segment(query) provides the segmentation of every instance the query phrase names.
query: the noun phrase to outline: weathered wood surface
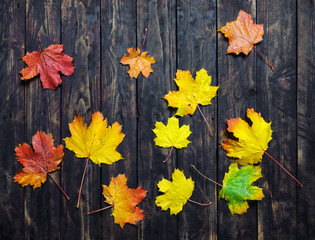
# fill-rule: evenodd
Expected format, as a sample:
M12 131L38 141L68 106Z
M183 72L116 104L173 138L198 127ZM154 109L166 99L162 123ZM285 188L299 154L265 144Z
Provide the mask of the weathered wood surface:
M314 163L315 105L314 97L315 85L315 3L310 0L249 1L155 0L108 1L52 0L38 1L24 0L12 1L0 1L0 63L0 239L315 239L315 167ZM61 169L51 174L71 198L68 202L49 178L41 188L34 190L29 186L22 188L14 180L15 171L23 167L15 159L14 147L24 142L31 143L32 136L39 130L52 133L56 144L64 144L63 138L70 135L68 125L78 112L88 123L94 111L101 111L108 120L110 125L117 121L123 126L122 131L127 136L117 149L125 159L110 166L99 166L89 162L84 182L80 207L76 208L79 187L86 160L76 158L73 153L66 149ZM276 164L268 156L263 156L262 167L263 178L257 182L264 190L265 198L260 202L251 202L247 213L241 216L231 216L226 201L217 199L220 188L201 177L190 167L191 163L212 179L221 183L231 161L219 144L226 138L226 121L231 118L245 117L247 108L254 107L267 120L272 120L273 138L267 151L303 183L302 189ZM156 121L166 122L176 111L169 108L163 97L168 91L177 89L174 80L177 69L192 71L192 75L204 67L212 77L212 85L219 85L218 96L212 100L212 105L201 108L210 124L214 134L212 138L199 112L180 119L180 124L190 124L193 134L188 138L191 142L186 149L174 151L167 163L162 162L170 150L155 146L153 129ZM39 78L23 82L19 73L25 66L21 59L25 54L39 48L29 17L44 47L54 43L63 43L64 52L74 58L75 74L68 77L62 76L63 83L55 90L43 90ZM110 210L86 216L88 212L105 206L101 184L109 184L111 178L120 173L126 173L129 187L141 186L148 191L147 198L139 205L147 216L135 226L128 224L122 229L114 221ZM265 33L262 42L256 45L274 66L275 71L271 70L261 57L253 50L248 56L226 54L228 42L217 30L227 22L235 20L240 9L250 13L256 23L263 23ZM211 201L213 205L202 207L188 202L177 216L161 211L154 202L159 193L156 185L163 177L169 179L175 167L183 171L195 181L195 190L191 199L204 203ZM146 27L149 31L143 48L158 62L152 66L154 71L147 80L141 75L136 79L129 79L128 67L118 63L129 47L141 47Z

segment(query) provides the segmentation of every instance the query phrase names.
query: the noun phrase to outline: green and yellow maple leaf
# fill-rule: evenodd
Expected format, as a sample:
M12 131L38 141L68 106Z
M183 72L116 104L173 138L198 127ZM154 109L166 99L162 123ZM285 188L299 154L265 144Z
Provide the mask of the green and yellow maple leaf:
M219 193L219 198L224 198L228 202L228 206L232 214L238 214L240 215L246 212L249 207L247 200L261 200L264 196L262 189L256 186L251 186L251 184L263 176L261 174L261 169L259 166L247 165L240 169L238 167L236 162L230 165L228 174L226 172L223 182L223 186Z
M168 105L177 109L176 115L181 116L181 117L188 114L193 115L198 105L198 104L205 105L211 105L211 99L216 96L217 91L218 87L210 86L211 82L211 76L208 75L206 69L202 69L199 71L197 71L195 81L192 77L191 73L188 71L177 70L176 77L174 80L179 88L179 91L171 91L163 97L168 101Z
M163 178L157 185L160 191L164 193L164 194L157 197L155 202L157 206L162 208L164 210L170 209L170 215L174 214L177 215L182 209L184 204L185 205L187 201L191 196L194 189L194 182L191 177L187 180L183 172L178 169L175 169L172 175L172 182Z
M228 120L228 131L233 133L233 134L238 140L229 139L221 143L223 149L227 151L227 156L231 157L236 158L236 162L242 165L250 164L254 164L260 162L264 153L267 150L269 141L272 139L271 134L272 136L271 122L268 123L262 118L260 113L256 113L253 109L247 109L247 116L252 122L251 126L246 122L240 118L236 119L232 119Z

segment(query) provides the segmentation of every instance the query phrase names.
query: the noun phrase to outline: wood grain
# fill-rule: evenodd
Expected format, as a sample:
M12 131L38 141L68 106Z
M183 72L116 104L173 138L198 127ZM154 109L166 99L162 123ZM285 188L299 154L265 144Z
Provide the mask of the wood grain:
M142 239L177 239L177 218L173 214L171 217L169 211L163 211L155 205L155 197L160 194L157 188L157 183L163 178L170 179L176 165L176 159L174 154L166 163L161 162L168 156L169 149L163 149L155 145L153 140L155 136L152 130L154 128L156 121L167 123L167 119L172 115L165 102L162 98L171 88L175 74L176 66L175 57L176 59L175 24L175 13L176 15L175 1L146 1L142 0L137 2L137 46L141 47L146 27L148 30L147 39L143 49L158 62L152 65L153 71L147 79L140 75L137 80L138 106L138 181L139 185L148 190L148 195L142 206L146 216L139 225L139 237Z
M298 60L297 65L298 69L297 82L297 158L298 162L297 169L297 177L303 184L303 188L297 190L297 236L301 239L312 239L315 235L315 200L314 196L315 188L314 172L315 166L314 160L315 150L315 143L314 139L315 131L315 120L314 116L315 106L314 94L315 90L315 57L315 1L299 1L297 8L298 10L297 15L298 19L297 26L297 40L298 46L297 56Z
M227 120L231 118L244 118L248 107L249 108L255 107L256 93L256 55L254 51L250 52L247 56L241 54L237 56L234 54L226 54L228 46L228 40L220 33L218 36L218 85L220 85L218 99L218 134L219 142L224 141L227 137ZM218 201L218 239L257 239L257 222L252 220L256 218L257 207L257 202L250 202L250 207L247 211L247 213L240 216L232 216L228 208L227 202L222 199ZM252 15L252 17L255 21L256 6L254 1L219 1L217 8L217 24L219 29L228 22L235 21L240 9ZM234 162L231 158L226 157L226 153L219 144L217 165L218 169L218 180L221 184L225 174L228 170L229 165Z
M191 168L191 164L195 165L201 172L210 178L216 180L217 176L217 139L216 126L217 100L216 96L212 101L212 105L200 107L211 127L214 137L211 137L209 130L200 113L197 109L193 116L185 116L180 119L180 124L190 124L190 129L192 133L189 139L191 142L188 147L178 151L178 166L180 170L184 170L186 177L191 176L195 183L195 189L191 198L196 201L204 203L213 202L210 206L202 206L187 202L182 211L178 217L178 239L216 239L217 235L217 190L216 186L199 175L196 171ZM215 1L179 1L177 8L177 40L178 44L177 55L178 69L190 71L195 79L196 72L203 68L208 71L208 75L212 75L212 86L217 86L216 71L216 20Z
M63 138L70 136L68 123L72 122L75 114L83 116L86 123L90 124L93 113L100 110L100 4L95 1L82 1L71 0L62 2L62 38L64 46L64 52L74 58L75 73L64 80L62 87L62 134ZM87 217L88 212L99 208L101 199L101 185L100 180L101 168L89 160L82 190L82 194L79 208L76 207L81 180L85 166L85 159L77 159L74 154L65 148L65 159L62 170L62 183L65 189L72 196L69 202L62 198L61 239L101 239L101 217L98 213Z
M25 189L16 183L14 181L15 172L23 167L16 161L14 149L20 143L25 142L25 122L24 118L25 114L24 93L24 85L20 78L19 71L24 67L24 63L19 59L24 55L25 41L25 37L24 33L25 27L25 1L1 1L0 6L0 17L1 21L0 28L1 35L0 40L0 58L1 66L0 70L1 74L0 89L0 154L0 221L0 239L24 239L24 211L23 206Z
M127 185L131 188L137 188L137 124L136 91L136 80L130 78L127 72L128 67L120 64L120 60L124 54L127 54L127 48L134 47L136 43L136 1L115 1L111 2L106 0L102 2L102 23L101 27L102 43L102 67L101 90L102 109L104 113L108 118L110 125L117 121L122 125L122 131L125 135L124 139L117 149L122 155L124 159L117 162L109 166L105 164L102 168L102 184L109 185L111 178L115 177L119 174L125 174L127 178ZM109 235L114 239L137 239L138 234L137 227L127 223L122 230L119 225L114 223L114 219L111 215L112 209L102 212L102 237L106 239ZM104 199L102 195L102 207L108 206L104 203Z
M264 23L264 39L259 48L274 66L275 71L272 71L261 58L257 58L257 110L262 113L263 118L268 121L269 118L272 122L273 138L269 144L267 152L280 162L285 168L295 176L296 172L297 157L296 140L296 65L296 1L278 1L276 2L259 2L257 6L257 21ZM263 156L261 165L263 178L260 182L264 187L265 191L265 200L259 203L258 214L259 239L296 239L296 189L297 185L295 181L267 156Z

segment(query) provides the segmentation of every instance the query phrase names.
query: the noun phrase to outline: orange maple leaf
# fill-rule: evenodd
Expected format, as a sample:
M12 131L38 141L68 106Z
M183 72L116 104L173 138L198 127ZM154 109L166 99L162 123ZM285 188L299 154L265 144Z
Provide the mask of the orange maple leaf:
M139 187L135 189L128 188L127 183L127 179L124 174L120 174L115 178L112 177L109 186L103 185L103 195L106 199L105 202L113 206L113 210L112 214L114 217L115 223L119 224L122 229L125 223L135 224L139 221L143 219L144 215L142 210L136 205L143 200L146 196L147 191Z
M240 11L236 20L228 23L218 31L222 32L225 36L225 37L229 38L229 45L227 53L233 53L238 54L242 52L247 55L253 48L255 43L262 41L262 37L264 33L263 24L254 24L251 15L241 10Z
M140 72L142 73L144 77L148 78L148 77L152 71L153 72L152 67L151 69L151 64L153 64L156 62L152 56L148 55L147 56L147 52L142 52L140 55L140 51L138 47L137 50L132 48L128 48L127 50L129 54L125 54L121 60L120 63L124 65L129 65L130 67L129 71L128 72L131 78L133 77L137 78Z
M31 53L27 52L26 56L21 58L28 66L21 71L22 76L21 79L26 80L30 79L40 74L40 79L42 82L43 88L56 89L58 85L62 83L62 81L59 72L67 76L68 76L74 73L74 67L72 63L73 58L63 53L63 45L58 44L54 44L45 49L34 51Z
M47 134L39 130L32 138L32 144L35 151L33 151L27 143L25 143L15 148L16 156L17 160L25 167L21 170L16 172L14 180L23 186L31 185L34 189L41 186L40 185L46 181L47 173L51 178L57 185L67 198L70 199L64 192L56 181L51 177L50 173L58 169L59 169L58 165L62 160L64 154L62 145L59 145L56 149L54 146L54 140L52 134Z

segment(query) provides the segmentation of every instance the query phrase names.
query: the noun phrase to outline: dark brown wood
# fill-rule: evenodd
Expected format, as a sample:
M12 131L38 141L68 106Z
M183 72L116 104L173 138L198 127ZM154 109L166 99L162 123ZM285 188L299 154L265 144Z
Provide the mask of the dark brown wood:
M175 168L176 164L175 153L166 163L162 163L168 154L170 149L163 149L155 145L153 140L155 136L152 130L154 128L156 121L167 123L167 119L172 115L171 111L167 108L167 104L163 98L174 85L173 80L176 68L176 43L175 39L176 33L175 18L176 10L175 1L148 1L142 0L137 2L137 46L140 48L142 44L146 27L148 30L147 39L143 49L158 62L152 65L153 71L147 79L140 75L137 80L138 98L138 182L140 186L149 191L147 197L142 206L146 216L139 225L139 237L142 239L177 239L177 218L168 211L163 211L155 205L155 199L159 194L157 184L162 178L171 179L171 175Z
M29 186L26 188L24 202L25 239L54 239L59 238L60 230L60 222L57 220L60 219L60 191L53 181L48 178L41 188L34 190ZM33 79L26 82L25 86L25 90L26 142L30 144L33 136L40 130L53 134L56 146L60 143L60 88L53 90L44 90L38 74L38 76ZM52 3L48 1L26 1L26 19L30 19L32 23L26 22L26 34L25 38L26 44L26 51L31 52L39 49L39 44L36 38L32 24L40 39L41 45L45 48L60 41L60 1L56 1ZM59 183L60 171L50 174Z
M296 56L296 1L279 1L275 2L258 2L257 9L257 23L264 23L264 29L265 33L263 42L256 47L263 53L274 66L275 71L272 71L264 61L259 57L257 57L257 110L262 113L263 118L267 121L270 119L272 123L273 134L267 152L280 162L285 168L295 176L296 174L297 154L296 143L296 118L297 114L296 107ZM259 203L258 215L259 237L266 239L296 239L296 189L298 184L274 162L269 157L264 155L261 163L263 178L260 183L264 188L265 197L263 201Z
M122 131L125 135L123 142L119 145L117 149L122 155L124 159L117 162L112 165L104 165L102 168L102 184L109 185L111 178L115 177L119 174L125 174L127 178L127 184L129 188L137 188L137 124L136 91L136 80L130 78L127 73L128 67L120 64L120 60L124 54L127 54L127 48L135 47L136 41L136 1L111 1L103 0L102 5L101 18L102 64L101 95L102 105L102 110L107 117L110 125L117 121L122 125ZM119 225L114 223L114 219L111 215L112 209L102 212L102 236L104 240L110 236L114 239L137 239L138 234L137 227L133 225L127 224L122 229ZM109 205L104 202L104 197L100 195L102 208Z
M314 167L314 90L314 35L315 31L314 2L309 0L249 1L156 0L106 1L59 0L55 1L24 0L10 1L0 1L0 182L0 239L196 239L313 239L315 234ZM77 159L74 153L66 149L61 169L52 174L71 198L68 202L50 178L40 188L33 190L29 185L23 188L14 181L15 171L23 167L15 158L14 147L24 142L31 144L31 138L39 129L53 134L56 146L64 143L63 138L70 136L68 125L77 113L83 116L86 123L90 125L92 113L100 110L110 125L117 121L122 125L122 132L127 135L117 149L125 159L113 164L99 166L90 161L84 182L80 207L75 208L86 159ZM219 187L199 176L189 165L194 164L202 173L221 183L233 160L227 157L219 142L226 140L227 119L245 117L247 108L253 108L267 121L272 121L273 137L267 151L303 183L303 189L275 163L265 155L261 164L263 176L256 184L264 189L265 198L261 201L251 201L247 214L231 216L226 200L218 199ZM213 130L214 139L210 134L198 110L193 115L180 118L180 124L190 124L191 130L190 143L187 148L174 151L169 160L163 163L170 150L155 146L153 129L157 120L167 124L167 119L175 114L175 109L167 108L167 103L163 98L169 91L177 89L174 80L177 69L189 70L194 77L200 68L205 68L212 77L212 86L219 85L218 96L212 100L212 105L201 107ZM27 18L31 20L44 48L56 43L64 43L64 53L74 57L75 74L68 77L62 76L63 83L55 90L44 90L38 76L31 80L21 81L19 72L27 65L20 59L27 53L39 49L35 34ZM102 184L108 185L112 177L116 177L119 173L127 175L129 188L142 187L148 191L146 199L138 205L145 213L144 219L135 225L126 224L123 229L113 221L112 208L88 216L87 212L107 206L102 195ZM254 49L247 55L226 54L229 41L217 30L229 22L235 20L240 9L251 14L255 23L264 24L264 40L256 45L274 66L274 72ZM195 188L191 199L201 202L213 201L212 206L204 207L188 202L176 217L156 206L155 199L159 194L157 184L162 178L170 180L175 167L181 170L195 181ZM147 27L148 33L143 49L157 61L152 65L153 71L147 79L140 74L138 78L130 78L127 72L130 67L119 64L122 56L127 53L127 48L141 47Z
M298 79L297 80L297 158L298 162L297 169L297 178L303 182L303 189L297 188L297 236L301 239L312 239L315 235L315 200L314 196L315 188L315 182L314 173L315 165L314 161L315 151L315 143L314 139L315 133L315 103L314 99L315 85L315 61L314 57L315 47L315 1L297 1L297 11L297 40L298 46L297 56L298 60L297 65L298 69L297 74Z
M89 125L92 118L92 114L100 109L100 4L96 1L86 1L64 0L61 7L62 15L62 41L65 47L64 52L74 58L73 62L75 67L74 75L65 78L62 87L62 138L70 136L68 123L72 122L75 114L78 114L84 117L85 122ZM87 217L87 212L100 208L101 192L101 187L100 180L101 168L91 161L89 161L84 181L79 208L76 208L80 185L85 165L85 159L80 159L76 158L74 153L65 148L65 154L62 172L62 183L65 189L71 196L70 201L66 201L63 197L61 213L63 217L61 219L61 239L101 239L101 217L98 213Z
M24 63L19 59L24 55L25 39L24 33L25 25L25 1L1 1L0 6L0 17L1 21L0 28L1 35L0 40L0 60L1 64L0 99L0 156L0 232L0 239L24 239L24 214L23 205L25 188L14 182L15 172L23 167L16 161L14 149L20 143L25 142L25 134L24 130L25 126L24 95L24 85L20 78L19 71L24 67Z
M227 135L227 120L231 118L244 118L246 114L247 108L255 107L255 97L256 77L255 73L256 61L255 51L251 51L246 57L244 54L237 55L233 54L226 54L228 46L228 40L219 32L218 41L218 84L220 87L218 97L218 127L217 132L220 143L226 139ZM232 216L228 208L227 202L222 199L218 201L218 239L257 239L257 222L252 220L257 217L257 202L250 202L250 207L245 214ZM250 1L246 2L242 1L219 1L217 8L217 25L219 29L228 22L235 21L240 9L252 15L252 17L255 21L256 6L254 1ZM226 150L225 152L219 144L218 149L218 158L217 162L218 172L218 181L222 183L225 173L228 172L229 165L235 161L226 156Z
M200 113L197 108L193 116L188 115L180 119L180 124L189 124L192 133L189 139L192 142L185 148L178 151L178 166L180 170L183 170L187 178L191 176L195 183L195 188L191 199L203 203L214 202L209 206L202 206L187 202L182 212L178 214L178 239L217 239L217 189L216 185L206 180L191 168L191 164L195 165L201 172L210 178L216 180L217 176L217 135L216 130L217 96L212 101L213 105L203 106L200 107L211 127L214 137L211 137L209 130ZM212 76L212 86L217 86L216 71L216 16L215 1L179 1L177 8L177 60L178 64L177 68L183 70L189 70L195 79L196 72L203 68Z

